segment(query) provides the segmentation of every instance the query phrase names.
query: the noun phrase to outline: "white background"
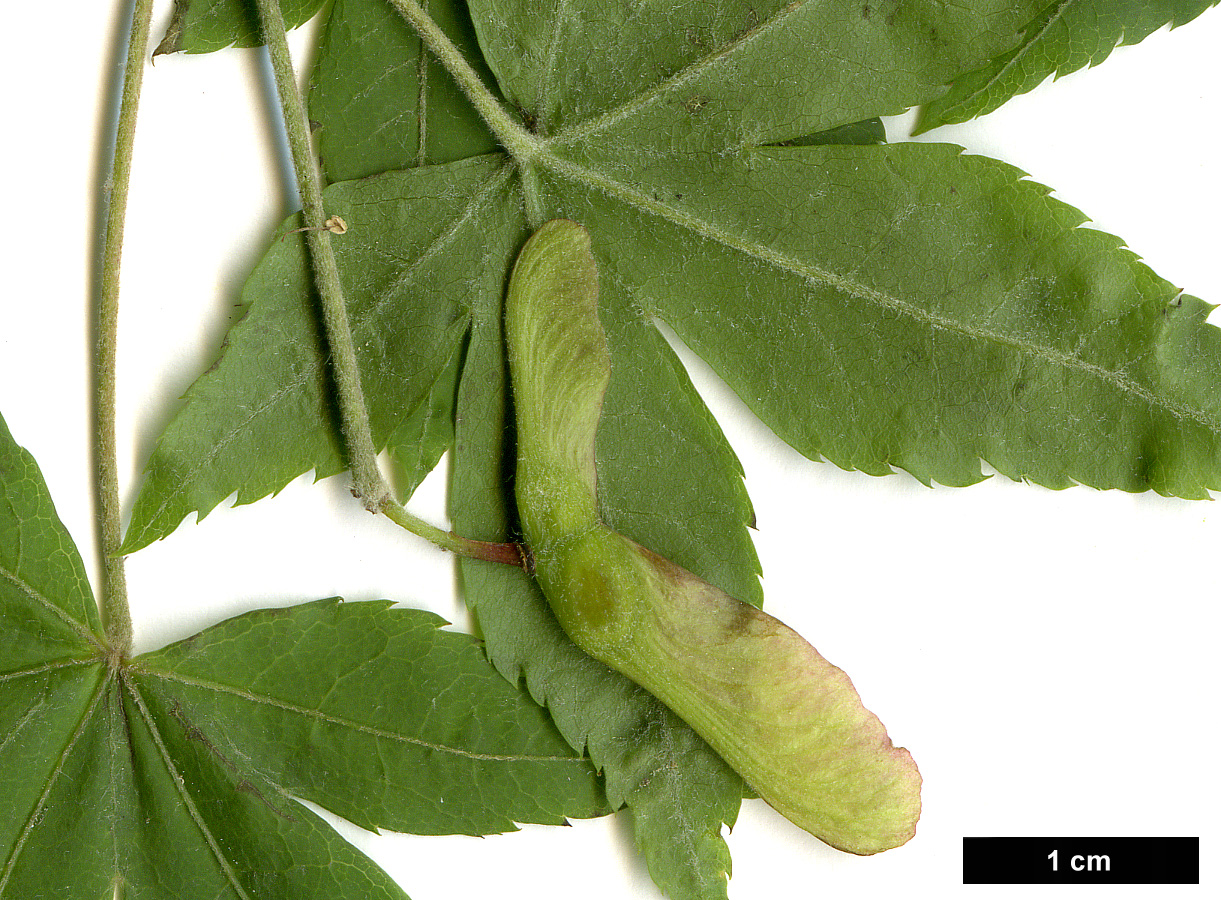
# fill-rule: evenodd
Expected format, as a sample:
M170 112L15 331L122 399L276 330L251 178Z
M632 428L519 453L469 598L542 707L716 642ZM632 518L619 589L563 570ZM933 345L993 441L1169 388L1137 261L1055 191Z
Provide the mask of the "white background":
M924 488L903 473L879 480L803 459L773 438L701 364L687 355L694 377L743 461L756 508L768 606L847 671L897 743L910 747L924 774L924 814L917 837L905 847L865 860L829 850L756 801L746 803L730 841L735 861L731 897L879 898L899 891L978 898L1029 896L1029 889L961 885L961 838L966 835L1200 835L1203 883L1217 887L1219 787L1216 737L1221 519L1214 504L1075 489L1057 493L996 478L971 489ZM204 57L163 57L146 73L123 280L118 426L124 501L129 507L156 436L178 408L177 397L216 356L246 276L273 226L298 202L281 153L264 62L257 51L228 51ZM116 58L114 3L20 4L6 8L6 105L0 155L6 177L0 231L0 407L13 433L38 458L64 521L92 565L93 518L88 429L89 306L101 126ZM1212 9L1193 24L1115 53L1104 66L1042 87L978 122L929 134L1014 163L1128 242L1160 274L1198 296L1220 303L1221 167L1217 161L1221 12ZM350 599L388 598L433 609L466 629L449 558L356 508L341 477L317 484L305 475L273 500L216 512L129 559L137 650L151 649L244 610L340 594ZM621 819L610 818L481 839L374 836L340 825L419 900L485 897L656 898ZM442 522L446 475L439 471L411 502L413 511ZM1080 896L1146 897L1149 888L1062 889ZM891 141L905 138L910 116L887 121ZM169 0L156 4L155 40L168 20ZM308 59L308 33L296 34L298 60ZM1166 896L1197 895L1206 888L1179 888Z

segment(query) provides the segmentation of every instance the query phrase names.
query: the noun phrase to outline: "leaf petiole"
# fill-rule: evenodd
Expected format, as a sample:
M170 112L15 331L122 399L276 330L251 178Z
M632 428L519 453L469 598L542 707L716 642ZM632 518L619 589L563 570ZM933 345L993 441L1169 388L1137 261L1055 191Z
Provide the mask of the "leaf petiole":
M504 543L473 540L443 530L420 519L409 512L393 498L389 498L382 503L381 511L393 522L411 533L428 540L440 548L468 558L505 564L526 569L530 568L527 555L521 545L509 542Z
M101 193L106 210L96 321L97 335L95 362L95 460L103 581L99 606L111 654L118 660L129 654L132 643L132 629L123 556L118 553L122 540L121 509L118 486L116 441L116 362L121 256L137 117L150 29L152 0L137 0L133 9L127 51L111 174Z
M391 494L379 470L343 291L327 225L328 217L323 208L321 179L311 150L308 121L301 96L297 86L283 18L278 0L256 0L274 75L284 123L303 208L304 229L321 304L339 402L341 421L356 493L369 511L376 512Z

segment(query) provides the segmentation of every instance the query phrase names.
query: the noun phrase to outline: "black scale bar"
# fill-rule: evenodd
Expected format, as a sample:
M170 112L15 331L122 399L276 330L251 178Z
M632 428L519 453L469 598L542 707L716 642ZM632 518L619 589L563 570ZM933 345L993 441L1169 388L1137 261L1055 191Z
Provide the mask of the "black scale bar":
M963 884L1199 884L1199 837L968 837L963 839Z

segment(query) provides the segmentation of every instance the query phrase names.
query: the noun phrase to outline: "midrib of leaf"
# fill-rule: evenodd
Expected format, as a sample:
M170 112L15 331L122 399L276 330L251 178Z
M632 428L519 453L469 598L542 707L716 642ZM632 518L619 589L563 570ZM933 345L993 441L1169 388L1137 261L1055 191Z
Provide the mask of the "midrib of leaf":
M431 54L426 46L421 42L418 49L417 66L417 83L418 87L417 104L417 149L416 162L417 166L423 166L427 160L427 116L429 83L428 78L430 60ZM426 14L429 14L430 0L422 0L422 6Z
M101 653L104 649L96 636L91 630L48 599L21 577L4 566L0 566L0 576L10 582L30 599L50 611L76 632Z
M198 458L193 466L185 470L185 475L176 479L176 486L170 491L166 492L162 501L153 513L147 517L147 521L154 522L158 520L173 500L195 484L196 476L208 467L220 452L224 449L252 422L275 407L285 396L290 394L309 381L312 373L306 369L284 385L262 404L213 443L209 451Z
M696 873L702 884L708 884L706 869L700 865L699 854L693 836L697 829L690 820L684 798L677 792L677 779L663 779L670 801L668 805L681 827L677 830L681 840L681 846L689 865L689 871ZM660 714L656 716L663 738L662 743L665 749L665 757L672 760L677 754L673 737L673 729L665 716Z
M327 713L242 689L169 671L139 666L136 670L142 675L148 675L167 681L179 683L225 695L237 697L253 703L272 707L313 720L364 733L376 738L389 740L479 761L508 762L580 762L578 758L570 757L519 755L504 755L477 753L458 747L431 742L367 725Z
M98 657L84 659L68 658L49 662L33 668L8 672L0 674L0 682L9 681L25 677L29 677L47 672L70 667L94 664L100 661ZM0 742L0 747L4 747L4 742Z
M796 0L773 13L770 17L672 75L630 98L615 108L563 129L545 143L555 145L571 144L611 127L659 100L669 91L677 89L734 53L747 48L754 41L807 7L808 0Z
M491 199L507 182L514 170L513 161L508 160L489 178L485 184L469 201L452 223L429 243L426 249L409 264L391 286L382 292L375 303L368 309L355 316L353 322L354 330L360 329L381 314L385 307L392 302L395 294L412 283L426 264L450 245L463 226L470 221L473 216L487 207Z
M7 886L23 848L41 816L43 810L63 771L66 761L92 719L102 697L113 681L113 675L108 675L100 679L91 699L65 747L59 755L35 806L26 820L13 850L0 873L0 898L4 897Z
M164 765L184 806L216 860L226 880L241 900L252 900L238 880L233 865L225 856L218 841L200 814L192 796L187 788L185 780L174 764L158 728L147 708L146 704L138 689L131 679L124 679L124 686L136 705L145 724L148 729Z
M801 262L759 243L747 240L658 200L603 173L547 153L538 157L538 162L557 174L602 192L631 206L779 270L840 291L854 298L900 314L934 331L946 331L979 341L1003 346L1050 364L1089 375L1153 407L1161 409L1180 419L1196 423L1214 434L1221 434L1221 426L1198 409L1160 397L1122 373L1084 360L1070 353L983 328L923 309L899 298L874 289L847 276Z
M112 739L108 742L109 776L107 795L108 805L116 825L111 830L111 866L114 874L111 882L116 900L125 900L126 894L117 889L127 883L122 864L123 857L120 834L117 825L118 819L120 772L125 763L130 764L131 755L131 724L121 701L121 697L117 697L113 707L107 710L112 720ZM114 739L114 719L121 718L127 747L123 747L123 741ZM125 748L128 754L127 759L120 758Z
M1070 7L1076 4L1079 0L1062 0L1052 16L1018 48L1002 67L998 70L977 89L966 95L959 100L960 105L976 99L987 92L999 82L1011 70L1026 57L1028 53L1054 26L1063 16Z

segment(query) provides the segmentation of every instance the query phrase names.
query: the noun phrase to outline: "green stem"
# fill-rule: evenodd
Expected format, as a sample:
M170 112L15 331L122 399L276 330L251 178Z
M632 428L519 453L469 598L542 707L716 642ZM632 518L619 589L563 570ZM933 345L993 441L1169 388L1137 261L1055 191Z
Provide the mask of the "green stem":
M443 530L416 517L391 498L382 503L382 512L390 519L404 529L431 542L442 549L470 558L528 568L526 557L520 545L513 543L500 543L471 540Z
M426 523L406 511L393 496L379 470L338 268L330 241L322 199L321 180L310 145L308 120L296 81L278 0L256 0L276 82L303 207L303 216L317 287L322 300L324 322L336 379L343 430L356 492L370 512L380 512L408 531L460 555L518 566L524 565L519 546L468 540Z
M116 422L116 365L121 258L137 117L150 30L152 0L137 0L132 16L111 174L102 195L107 210L101 264L101 280L97 311L97 340L95 362L95 446L100 534L103 575L100 609L111 653L117 661L130 654L132 643L132 628L123 557L118 552L122 542L122 530L117 459Z
M327 218L323 205L321 178L311 149L308 120L296 80L278 0L256 0L268 48L302 204L306 238L322 306L324 323L339 400L341 421L356 493L370 512L377 512L391 492L379 470L352 334L330 233L325 226Z
M476 73L459 49L415 0L389 0L402 17L414 27L423 42L447 70L508 153L522 164L528 163L539 150L540 141L513 119Z

